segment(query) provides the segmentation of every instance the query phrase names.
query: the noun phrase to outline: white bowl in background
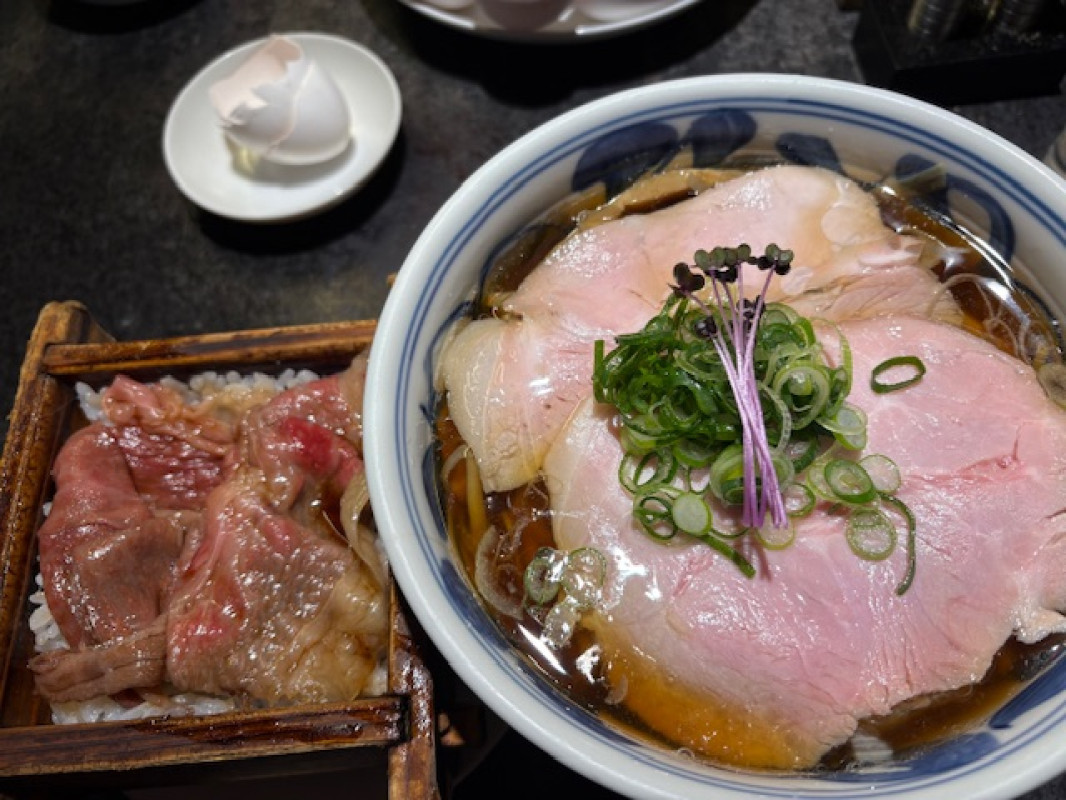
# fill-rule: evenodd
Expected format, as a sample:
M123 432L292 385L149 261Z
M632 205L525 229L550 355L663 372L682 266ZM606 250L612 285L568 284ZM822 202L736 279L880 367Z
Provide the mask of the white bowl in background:
M457 673L489 707L525 737L574 770L624 795L652 798L839 798L859 795L869 798L1014 798L1066 769L1066 663L1057 664L985 725L915 759L886 768L826 774L754 774L706 766L634 740L564 699L509 645L480 606L451 556L433 480L433 375L441 336L465 309L495 252L526 224L560 198L606 175L629 155L629 168L650 166L685 141L694 141L706 164L735 151L772 152L789 160L833 167L842 163L854 178L878 178L935 166L943 171L945 189L930 200L963 217L1007 258L1016 257L1033 268L1026 280L1060 320L1066 301L1066 184L1045 165L985 129L928 104L863 85L790 75L736 74L678 80L619 93L568 112L517 140L472 175L431 221L403 264L379 321L372 352L365 412L366 454L373 508L396 578L416 616Z
M533 42L566 41L576 39L588 40L609 37L636 30L669 18L693 6L702 0L399 0L404 4L425 16L453 28L477 35L500 39Z

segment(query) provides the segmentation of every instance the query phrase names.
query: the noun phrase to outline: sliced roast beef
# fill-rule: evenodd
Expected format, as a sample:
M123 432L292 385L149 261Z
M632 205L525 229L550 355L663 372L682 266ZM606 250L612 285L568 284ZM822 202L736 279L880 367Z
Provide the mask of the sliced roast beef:
M363 470L355 443L361 440L361 422L347 403L339 376L332 376L280 394L268 404L249 413L243 426L239 451L242 462L252 465L263 472L272 503L283 511L292 507L308 480L315 490L339 496L355 472Z
M273 703L297 700L343 700L357 697L371 673L384 640L386 620L383 589L368 566L361 563L324 514L320 501L327 495L338 497L362 464L353 444L343 436L351 420L335 378L283 394L250 417L241 442L250 459L207 502L203 540L180 577L168 620L168 672L177 687L219 693L236 692Z
M37 689L53 703L87 700L106 695L114 695L131 688L146 688L162 685L166 677L165 662L165 632L164 617L160 616L144 627L124 636L120 636L96 646L48 651L34 657L30 666L34 670Z
M160 384L144 384L119 375L103 394L102 405L110 422L116 429L116 437L125 457L138 493L150 500L154 508L193 509L200 507L206 494L223 480L226 460L230 456L236 437L236 426L230 421L212 413L211 404L195 406L186 402L176 389Z
M218 396L191 407L175 389L120 378L103 394L107 418L74 434L63 447L55 465L56 494L49 517L38 535L45 596L69 647L38 655L32 662L39 690L53 701L79 699L168 683L181 690L235 694L254 704L349 699L359 694L379 661L388 625L380 565L359 559L335 526L340 497L363 466L355 443L361 441L361 395L350 405L347 398L362 391L365 357L359 357L347 373L298 386L251 406Z
M151 624L160 614L174 576L173 565L183 546L184 528L174 516L155 516L146 500L136 490L115 430L96 423L75 433L60 452L53 470L57 488L51 511L38 536L42 578L49 606L69 646L96 645L131 634Z

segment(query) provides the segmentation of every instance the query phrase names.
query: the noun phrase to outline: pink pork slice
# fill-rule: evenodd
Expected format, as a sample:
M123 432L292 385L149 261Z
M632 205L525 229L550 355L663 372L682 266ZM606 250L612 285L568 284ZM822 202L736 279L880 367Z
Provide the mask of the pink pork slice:
M457 428L476 456L487 491L508 490L534 479L547 451L571 411L589 393L594 341L640 329L661 307L669 291L673 267L679 260L691 263L695 250L748 243L757 253L773 242L796 253L792 272L771 288L770 299L786 299L802 313L837 319L891 312L953 317L959 313L921 262L923 243L885 227L874 199L854 182L835 173L812 167L780 166L757 171L723 183L691 199L650 214L629 216L576 233L558 245L503 305L504 315L473 321L455 336L444 352L439 377Z
M1012 634L1029 643L1066 627L1061 611L1066 607L1066 413L1047 398L1029 367L952 325L901 316L842 323L855 358L853 402L868 413L869 452L887 455L900 467L903 483L898 495L917 516L916 577L902 597L894 591L906 569L903 545L883 562L862 561L852 553L844 538L844 519L824 504L798 524L794 545L782 551L750 550L759 572L752 580L700 542L655 543L633 525L631 497L613 479L621 453L608 409L588 401L577 410L546 459L545 472L555 514L555 538L560 549L592 546L606 553L612 566L607 609L587 621L601 635L609 677L631 708L675 742L725 762L784 768L811 766L828 750L849 738L862 718L886 713L906 699L971 684L984 676L994 655ZM928 370L921 382L897 393L874 394L868 386L872 367L901 353L920 356Z

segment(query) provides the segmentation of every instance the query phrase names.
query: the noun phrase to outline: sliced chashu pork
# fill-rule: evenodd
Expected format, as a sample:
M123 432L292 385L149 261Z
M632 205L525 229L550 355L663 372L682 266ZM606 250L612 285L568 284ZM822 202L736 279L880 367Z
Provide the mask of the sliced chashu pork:
M786 299L802 313L839 319L892 311L949 317L959 314L928 269L919 264L921 242L886 229L873 198L855 183L835 173L812 167L778 166L741 176L668 208L650 214L625 217L576 233L558 245L503 305L501 316L470 322L447 344L438 379L448 396L449 409L459 431L476 456L486 490L506 490L532 480L559 429L578 402L590 393L593 342L640 329L661 307L669 291L674 263L692 261L695 250L746 243L759 253L771 242L795 251L794 270L771 288L770 299Z
M612 566L608 609L589 620L603 646L610 680L633 710L678 743L723 761L789 768L808 766L851 735L861 718L884 713L908 698L970 684L983 676L996 652L1012 634L1030 642L1066 627L1066 466L1066 414L1047 399L1030 368L953 326L913 318L895 317L842 323L855 357L853 401L869 414L869 452L885 453L899 465L904 480L899 494L917 517L917 574L909 591L899 597L894 591L905 570L904 547L883 562L862 561L851 552L844 538L844 520L824 505L798 524L795 544L782 551L752 552L759 574L750 580L703 544L678 540L666 546L647 537L631 521L632 500L613 479L621 452L607 408L586 401L575 413L544 462L560 549L593 546L606 554ZM881 396L869 390L869 371L884 359L901 354L919 355L929 369L920 384Z

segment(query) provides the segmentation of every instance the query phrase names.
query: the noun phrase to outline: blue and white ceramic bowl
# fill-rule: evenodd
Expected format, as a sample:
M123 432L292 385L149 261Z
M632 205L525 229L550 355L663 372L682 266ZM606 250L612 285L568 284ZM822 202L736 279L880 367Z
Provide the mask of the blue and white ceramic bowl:
M464 311L495 252L526 224L560 198L602 179L614 184L666 160L680 147L691 144L699 165L709 166L738 151L773 152L785 160L831 167L861 179L904 178L926 170L936 177L926 201L981 231L1006 260L1015 257L1032 269L1027 281L1061 320L1066 302L1066 183L1045 166L995 135L950 113L905 97L859 85L797 76L738 74L679 80L620 93L569 112L519 139L470 177L429 224L401 269L380 320L373 347L366 404L366 449L373 508L399 585L423 626L457 673L489 707L524 736L573 769L618 792L638 798L752 797L1001 798L1017 796L1066 770L1066 662L1054 667L984 726L912 760L884 768L821 776L748 774L704 766L631 739L558 695L508 644L479 605L452 558L432 478L433 375L441 336Z

